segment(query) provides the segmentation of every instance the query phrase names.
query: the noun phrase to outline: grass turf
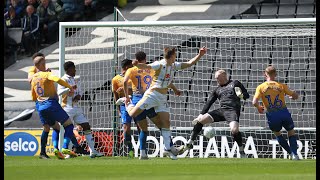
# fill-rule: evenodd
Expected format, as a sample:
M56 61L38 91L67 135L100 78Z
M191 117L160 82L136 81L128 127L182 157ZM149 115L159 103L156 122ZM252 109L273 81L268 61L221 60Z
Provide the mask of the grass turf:
M209 158L183 158L176 160L171 160L167 158L152 158L148 160L129 159L124 157L104 157L92 159L88 157L79 157L71 159L59 160L54 157L47 160L40 159L36 156L32 157L26 157L18 156L18 157L4 156L4 180L14 179L35 180L39 179L44 180L54 179L58 180L69 179L74 179L78 180L83 179L89 180L94 179L114 179L118 180L127 179L131 180L136 179L140 180L147 179L157 179L161 180L178 179L185 180L189 179L196 180L214 179L219 180L229 179L244 180L257 180L270 179L274 180L279 179L283 180L288 179L292 180L297 179L301 180L316 179L316 160L306 160L294 161L282 159L265 159Z

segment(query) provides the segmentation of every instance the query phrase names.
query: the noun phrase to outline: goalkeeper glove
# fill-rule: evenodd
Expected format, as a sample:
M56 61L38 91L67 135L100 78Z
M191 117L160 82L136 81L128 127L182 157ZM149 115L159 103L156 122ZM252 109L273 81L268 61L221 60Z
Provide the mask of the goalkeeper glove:
M240 87L235 87L234 90L235 88L235 92L237 96L241 99L243 99L243 95Z

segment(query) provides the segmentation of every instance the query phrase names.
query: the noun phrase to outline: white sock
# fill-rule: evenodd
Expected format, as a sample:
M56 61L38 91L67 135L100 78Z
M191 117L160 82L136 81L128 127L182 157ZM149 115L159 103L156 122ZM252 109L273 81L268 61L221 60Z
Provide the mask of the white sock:
M163 138L164 142L165 150L171 150L170 144L171 136L171 130L166 128L162 128L161 131Z
M90 134L86 134L86 136L85 134L86 140L90 149L90 152L95 152L94 145L94 143L93 138L91 132Z
M140 150L140 154L141 158L142 156L146 156L146 154L145 150Z

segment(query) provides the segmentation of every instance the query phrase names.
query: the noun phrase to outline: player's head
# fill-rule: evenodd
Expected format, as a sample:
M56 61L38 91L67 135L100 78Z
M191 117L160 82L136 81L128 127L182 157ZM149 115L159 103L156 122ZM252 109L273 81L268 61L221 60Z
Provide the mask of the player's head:
M218 84L221 85L223 85L227 83L228 82L227 75L226 71L221 69L220 69L216 71L215 74L215 79L216 79Z
M138 60L139 63L146 63L146 56L145 52L141 51L137 51L139 52L136 52L135 56L136 60Z
M130 68L133 67L132 62L133 61L129 59L125 59L121 61L121 65L122 71L125 71Z
M76 70L75 65L72 61L68 61L64 63L64 69L67 75L68 74L70 76L74 77L76 73Z
M166 62L170 64L175 62L176 56L176 49L171 47L166 47L164 50L164 58L168 61Z
M43 53L37 52L32 55L32 60L36 59L34 58L38 56L45 57Z
M38 56L36 57L35 57L33 61L34 63L34 64L38 70L42 71L46 71L46 69L45 58L42 56Z
M277 75L276 68L273 66L268 66L265 70L264 74L267 80L270 79L270 80L274 80Z

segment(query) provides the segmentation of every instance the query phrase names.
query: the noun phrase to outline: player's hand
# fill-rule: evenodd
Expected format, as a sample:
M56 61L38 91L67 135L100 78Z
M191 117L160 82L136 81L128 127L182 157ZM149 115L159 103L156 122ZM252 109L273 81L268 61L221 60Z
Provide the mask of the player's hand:
M201 56L203 56L207 51L207 49L204 45L201 49L200 47L199 54Z
M175 95L180 96L182 93L183 92L177 89L178 90L174 91Z
M116 91L118 93L122 92L123 91L123 87L119 87Z
M126 97L125 101L125 105L128 105L126 104L130 103L131 99L128 97Z
M75 84L76 85L72 85L72 87L74 90L77 89L77 85Z
M132 65L134 66L138 65L139 61L138 63L138 59L137 61L136 59L132 61Z
M234 87L236 95L241 99L243 99L243 94L240 87Z
M265 110L264 106L258 106L257 108L259 113L262 114L263 114Z

